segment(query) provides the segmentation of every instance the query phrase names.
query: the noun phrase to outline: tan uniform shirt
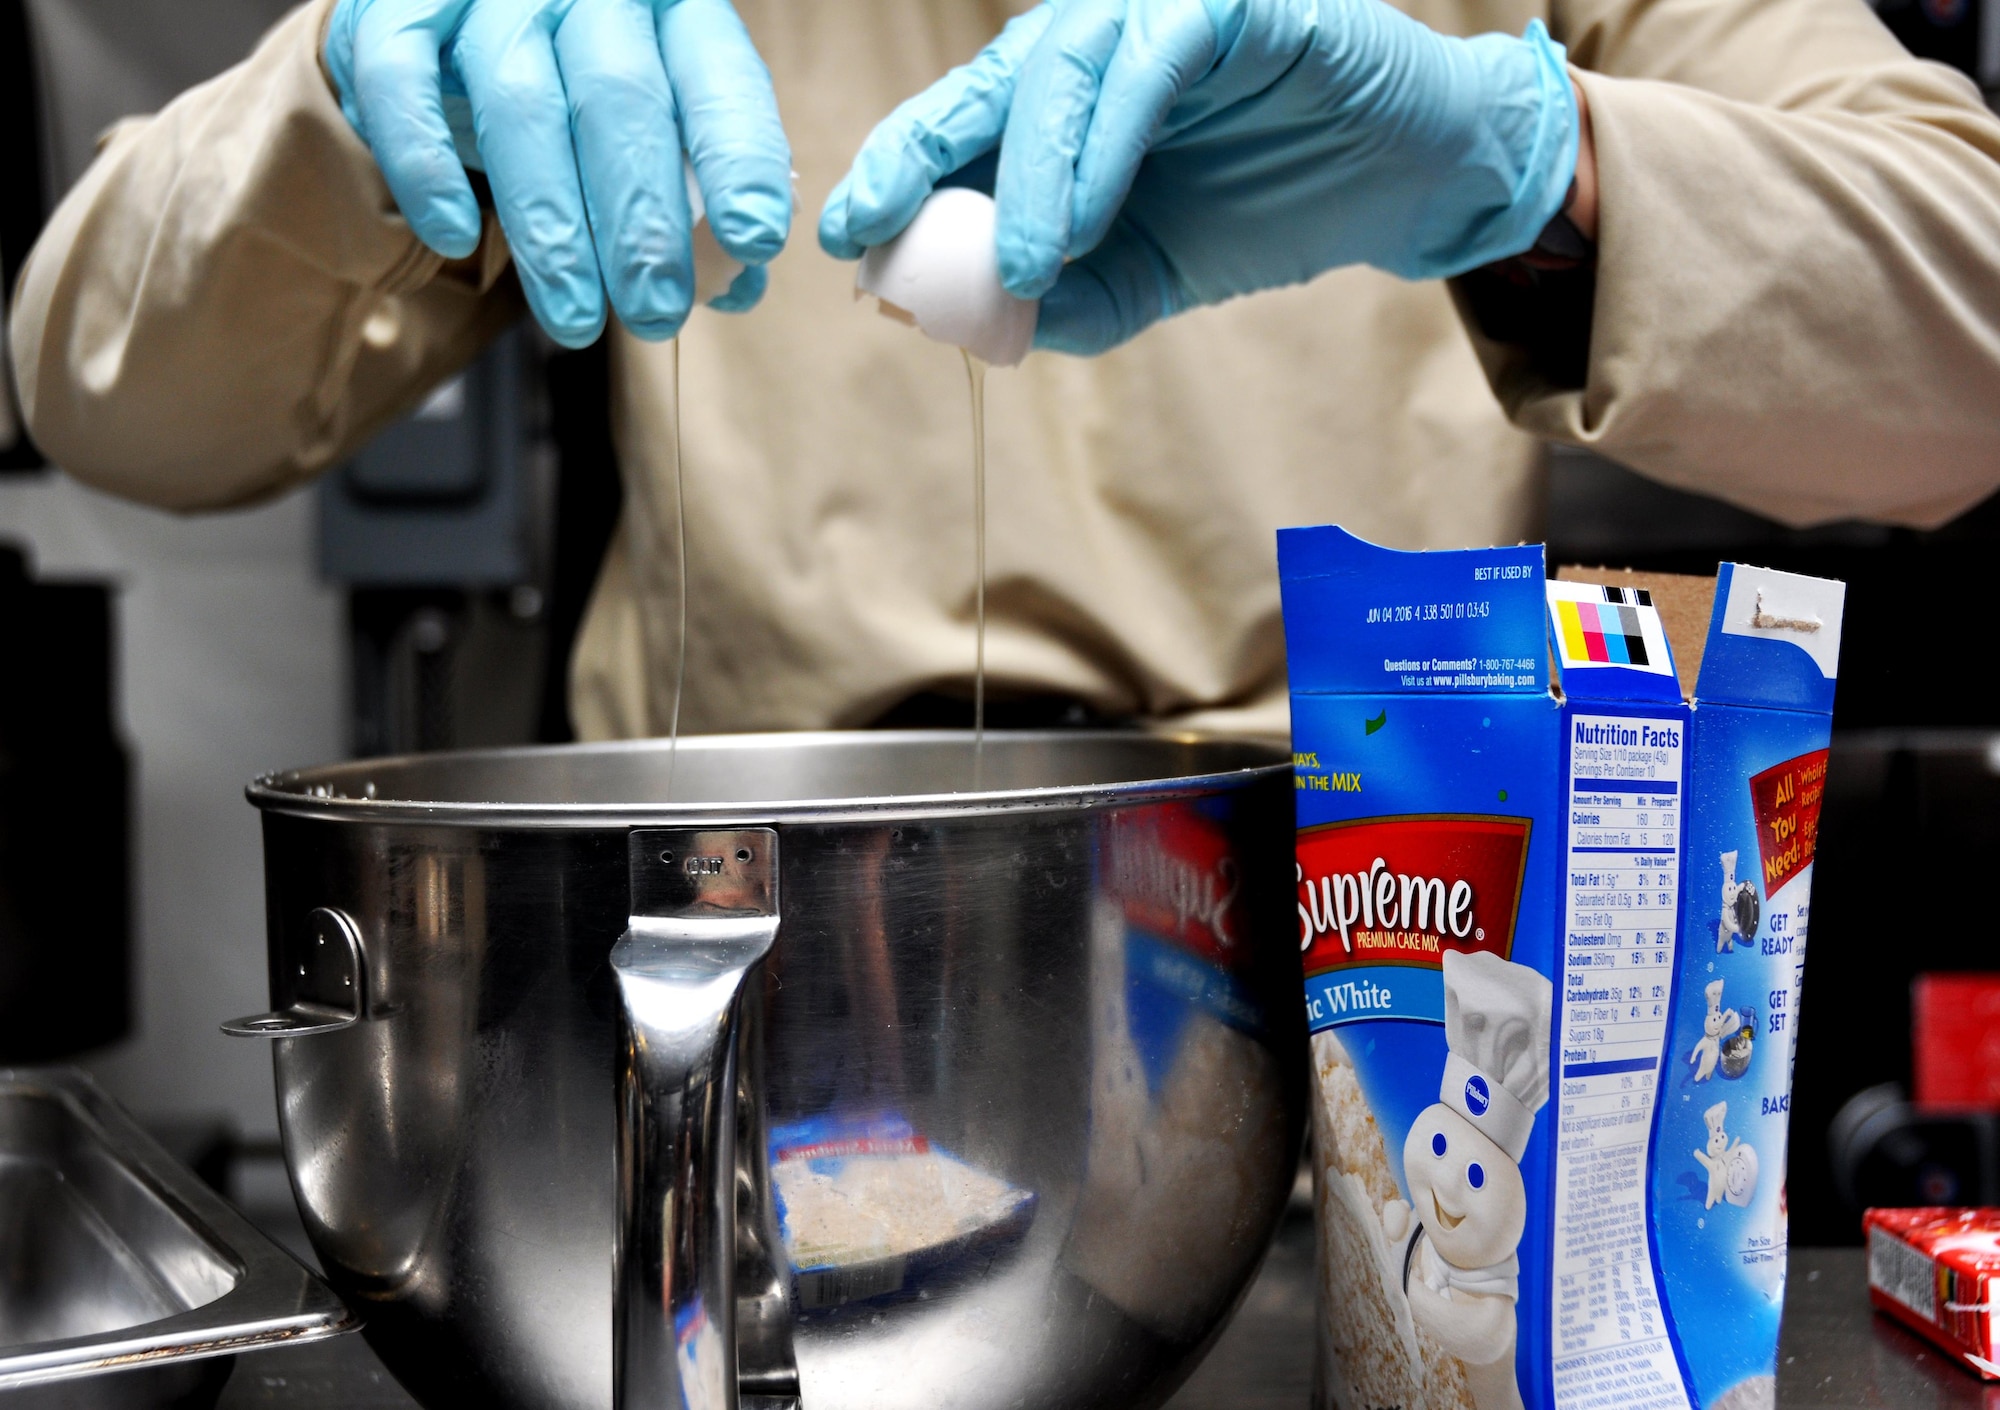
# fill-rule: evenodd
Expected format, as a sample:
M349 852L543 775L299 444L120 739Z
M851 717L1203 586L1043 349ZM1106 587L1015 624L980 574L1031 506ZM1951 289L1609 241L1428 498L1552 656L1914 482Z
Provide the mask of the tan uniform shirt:
M1858 0L1451 0L1410 0L1411 11L1443 31L1518 30L1538 13L1569 48L1594 118L1602 191L1598 289L1588 383L1580 393L1540 385L1517 354L1470 340L1445 289L1357 269L1176 318L1095 361L1040 354L989 379L991 669L995 687L1068 692L1110 710L1198 724L1283 729L1285 682L1272 530L1335 520L1376 541L1408 547L1508 542L1534 533L1538 435L1586 444L1661 479L1798 523L1849 514L1934 524L2000 484L2000 129L1963 78L1908 57ZM109 491L181 509L243 503L321 472L463 362L522 309L495 226L474 259L449 267L414 241L316 61L325 0L284 20L248 60L146 120L123 124L54 217L24 273L12 327L18 386L38 442L73 474ZM874 121L993 35L1009 10L993 0L740 0L744 18L771 68L799 170L800 226L759 310L740 319L699 311L683 338L690 591L687 729L765 729L861 724L917 690L963 687L971 674L973 590L967 389L959 357L852 302L852 268L822 256L810 236L819 206ZM587 736L659 733L672 700L671 350L613 333L614 424L628 504L572 667L575 714Z

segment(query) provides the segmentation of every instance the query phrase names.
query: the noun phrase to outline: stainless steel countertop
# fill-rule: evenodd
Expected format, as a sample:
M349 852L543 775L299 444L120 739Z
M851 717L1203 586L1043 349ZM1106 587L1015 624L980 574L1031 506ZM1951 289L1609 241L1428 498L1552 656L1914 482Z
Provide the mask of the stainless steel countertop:
M1779 1379L1779 1410L2000 1410L2000 1383L1990 1389L1920 1339L1872 1313L1866 1297L1864 1253L1857 1249L1795 1249L1791 1256ZM1312 1233L1307 1218L1288 1220L1247 1302L1203 1366L1164 1410L1302 1410L1309 1404L1312 1351ZM316 1410L414 1410L415 1405L378 1363L359 1336L349 1336L309 1346L245 1354L221 1400L222 1410L280 1406Z

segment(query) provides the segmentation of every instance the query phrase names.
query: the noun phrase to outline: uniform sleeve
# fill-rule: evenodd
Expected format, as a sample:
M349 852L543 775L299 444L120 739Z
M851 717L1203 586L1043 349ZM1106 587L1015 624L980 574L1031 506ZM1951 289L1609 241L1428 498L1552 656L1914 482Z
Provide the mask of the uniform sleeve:
M448 265L409 232L367 150L342 116L318 58L321 31L332 0L317 0L282 20L244 63L179 97L157 115L114 127L95 161L54 213L22 271L11 321L12 354L24 417L43 452L78 478L109 492L182 511L234 505L279 493L322 470L416 401L519 315L522 305L496 221L490 218L479 250Z
M1552 17L1591 108L1601 186L1598 262L1586 373L1581 388L1554 385L1520 349L1474 336L1494 388L1517 425L1548 438L1587 447L1666 483L1717 497L1794 525L1855 516L1930 527L1977 503L2000 481L2000 127L1969 82L1945 67L1912 59L1859 0L1558 0Z

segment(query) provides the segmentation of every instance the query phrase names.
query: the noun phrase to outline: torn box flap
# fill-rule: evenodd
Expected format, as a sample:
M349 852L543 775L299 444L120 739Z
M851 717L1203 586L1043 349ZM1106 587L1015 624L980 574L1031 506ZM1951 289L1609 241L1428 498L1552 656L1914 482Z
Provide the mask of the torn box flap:
M1548 627L1560 683L1569 698L1580 699L1680 703L1682 696L1668 639L1656 604L1647 588L1552 580L1546 584Z
M1688 575L1571 564L1558 567L1553 577L1562 581L1645 589L1657 610L1675 663L1677 678L1684 699L1694 698L1716 591L1714 575Z
M1716 596L1697 691L1698 701L1831 714L1836 682L1845 591L1844 583L1726 562L1720 566Z
M1279 530L1278 557L1284 591L1290 689L1296 694L1543 694L1547 688L1544 549L1539 545L1418 553L1378 547L1334 526Z

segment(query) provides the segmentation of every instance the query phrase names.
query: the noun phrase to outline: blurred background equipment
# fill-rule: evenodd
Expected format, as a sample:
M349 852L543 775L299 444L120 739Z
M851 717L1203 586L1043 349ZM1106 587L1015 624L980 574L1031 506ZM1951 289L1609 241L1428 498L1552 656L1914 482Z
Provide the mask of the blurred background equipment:
M0 715L0 1064L41 1062L97 1048L124 1037L132 1026L128 862L130 820L128 763L114 724L114 592L106 583L36 581L22 552L0 541Z
M1921 973L1912 984L1911 1000L1914 1105L1928 1111L2000 1111L2000 972Z
M1991 0L1872 0L1877 13L1894 34L1916 56L1949 64L1974 78L1990 98L2000 87L2000 7Z
M435 390L410 416L385 430L317 486L319 568L324 579L344 590L347 604L351 751L360 756L572 739L566 688L570 652L622 501L610 440L605 348L564 353L525 323L497 341L473 364Z
M1909 1040L1914 1099L1901 1081L1886 1081L1857 1092L1834 1113L1827 1134L1833 1184L1847 1212L1863 1208L2000 1203L2000 973L1985 972L1918 973L1911 985Z
M40 468L43 462L22 427L13 386L7 350L6 309L19 269L45 216L48 189L44 174L40 93L22 0L0 0L0 475Z
M20 431L9 376L0 373L0 536L25 556L6 560L10 620L17 594L97 593L96 635L73 624L42 630L37 650L61 650L32 672L10 642L0 667L8 755L25 728L97 729L99 755L123 739L131 779L124 823L101 787L87 822L96 847L86 888L37 857L57 851L45 811L25 834L11 824L23 777L8 775L4 886L32 877L38 936L60 910L63 941L30 940L13 900L6 900L0 971L45 996L29 1018L60 1036L17 1025L0 997L0 1060L87 1049L91 1073L175 1149L240 1190L247 1177L288 1209L291 1197L274 1158L245 1175L244 1152L275 1152L276 1117L268 1060L226 1042L215 1022L265 1002L262 883L255 816L241 801L244 781L266 770L350 753L569 738L566 659L622 498L611 458L603 348L557 354L526 330L508 338L319 487L230 513L177 518L102 496L50 468ZM243 57L292 0L0 0L0 299L8 294L47 212L83 172L109 124L152 110ZM97 966L90 1005L72 1003L55 971L88 960ZM100 768L30 730L30 762ZM129 910L130 943L105 939Z
M478 361L431 393L412 415L387 429L318 485L320 570L326 579L345 588L348 606L353 753L370 756L535 739L546 638L544 615L552 461L544 438L545 400L540 395L525 328L495 342Z
M1989 1112L1926 1113L1908 1102L1901 1084L1890 1082L1866 1088L1849 1099L1835 1115L1828 1131L1827 1146L1834 1188L1845 1210L2000 1203L2000 1114Z

